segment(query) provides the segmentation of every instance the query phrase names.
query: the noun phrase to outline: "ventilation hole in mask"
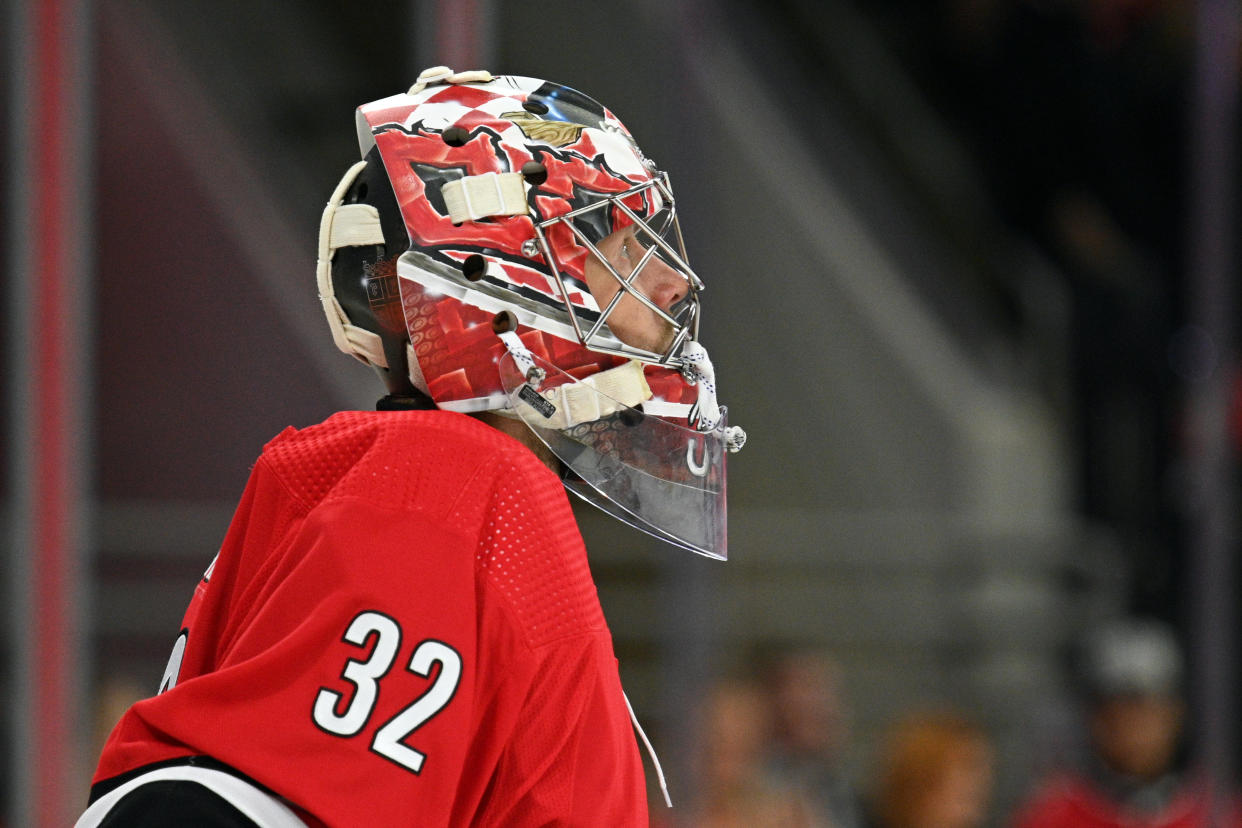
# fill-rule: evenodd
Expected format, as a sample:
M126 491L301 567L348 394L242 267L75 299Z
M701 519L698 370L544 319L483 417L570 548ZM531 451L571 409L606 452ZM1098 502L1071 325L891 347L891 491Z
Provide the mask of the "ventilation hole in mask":
M548 111L548 107L542 103L528 100L521 105L528 112L539 115L546 114Z
M537 186L543 184L547 178L547 169L542 163L535 161L529 161L524 163L521 169L521 173L525 180L533 186Z
M442 134L442 139L448 146L459 147L465 145L469 138L468 132L463 128L459 126L453 126L444 130Z
M468 280L473 282L478 281L483 277L486 269L486 261L483 256L476 254L472 254L463 261L461 267L464 277Z
M496 314L492 321L492 328L495 333L502 333L516 330L518 324L518 320L516 315L513 311L505 310Z

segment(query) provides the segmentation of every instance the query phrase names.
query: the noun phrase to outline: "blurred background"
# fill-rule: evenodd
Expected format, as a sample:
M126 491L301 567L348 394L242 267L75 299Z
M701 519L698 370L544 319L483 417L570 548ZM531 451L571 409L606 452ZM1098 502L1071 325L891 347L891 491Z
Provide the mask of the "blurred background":
M660 825L1007 826L1047 772L1090 750L1079 642L1117 618L1145 616L1172 633L1162 689L1189 705L1171 767L1201 770L1228 789L1236 754L1232 457L1242 426L1233 371L1237 4L1159 0L480 0L341 3L300 0L15 0L6 6L2 247L5 251L3 485L10 637L1 653L10 716L0 797L13 825L58 824L82 807L98 746L126 704L155 690L193 586L216 551L255 456L285 425L308 426L341 409L371 408L383 389L366 370L334 349L315 294L318 216L337 178L357 156L353 107L405 89L425 65L546 77L581 89L614 110L676 184L691 259L707 283L704 333L732 419L751 439L730 464L730 560L723 564L670 549L585 508L578 510L628 692L668 770L675 811L652 810ZM965 757L948 821L898 815L905 761L951 762L916 746L943 745ZM779 746L800 734L820 780L814 793Z

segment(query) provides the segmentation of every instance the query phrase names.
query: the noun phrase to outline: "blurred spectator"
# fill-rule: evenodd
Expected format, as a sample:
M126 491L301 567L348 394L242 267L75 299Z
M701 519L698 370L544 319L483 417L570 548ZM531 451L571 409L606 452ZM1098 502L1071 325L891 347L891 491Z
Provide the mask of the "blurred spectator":
M1172 631L1165 624L1145 619L1126 619L1109 624L1089 635L1082 648L1081 673L1086 704L1084 730L1089 741L1085 755L1044 781L1030 800L1019 808L1013 824L1019 828L1197 828L1209 826L1205 791L1180 760L1185 713L1182 691L1182 655ZM1229 825L1242 825L1235 814Z
M831 824L818 819L798 793L765 774L762 762L771 725L771 710L761 689L748 681L729 680L719 684L710 692L705 706L698 749L702 764L699 776L698 795L686 819L675 824L689 828L834 828Z
M899 723L891 732L883 747L873 805L875 828L979 828L985 821L993 784L993 750L987 736L978 725L956 712L911 715Z
M857 797L847 775L843 759L848 742L848 725L836 666L826 654L805 650L785 651L763 670L771 697L773 734L766 764L768 772L775 780L799 792L832 828L861 828L863 822Z

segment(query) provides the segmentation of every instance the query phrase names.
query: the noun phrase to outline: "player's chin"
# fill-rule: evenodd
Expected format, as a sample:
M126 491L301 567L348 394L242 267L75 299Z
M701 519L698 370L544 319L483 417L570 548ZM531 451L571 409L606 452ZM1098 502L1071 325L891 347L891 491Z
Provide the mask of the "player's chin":
M660 330L648 349L656 353L663 354L667 352L672 345L674 338L674 331L672 327L662 322L660 324Z
M612 326L615 335L623 342L629 346L657 354L664 354L672 345L674 334L672 327L660 320L653 318L644 320L639 324Z

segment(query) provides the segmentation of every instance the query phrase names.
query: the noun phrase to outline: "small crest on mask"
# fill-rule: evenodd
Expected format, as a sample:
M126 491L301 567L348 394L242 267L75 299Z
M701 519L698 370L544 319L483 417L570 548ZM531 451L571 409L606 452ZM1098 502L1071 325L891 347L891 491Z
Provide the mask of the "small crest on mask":
M526 136L532 140L543 142L559 148L576 142L586 126L566 121L554 121L544 120L524 111L502 113L501 117L516 124Z

